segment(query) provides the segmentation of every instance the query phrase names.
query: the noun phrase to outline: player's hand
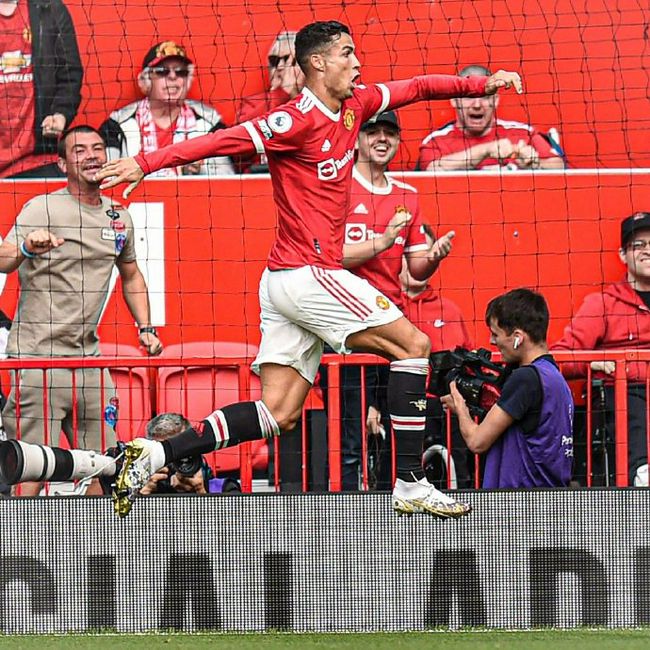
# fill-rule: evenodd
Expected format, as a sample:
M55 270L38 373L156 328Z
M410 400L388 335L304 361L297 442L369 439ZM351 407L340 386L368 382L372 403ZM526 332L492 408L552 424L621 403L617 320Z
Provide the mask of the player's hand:
M147 353L151 356L157 356L163 351L163 346L160 340L156 335L149 332L139 333L139 340L140 344L144 347Z
M167 467L163 467L154 473L140 491L140 495L149 495L155 493L157 490L157 485L159 481L165 480L169 478L169 470Z
M523 94L523 85L519 74L515 72L510 72L503 70L499 70L487 78L485 89L485 95L492 95L502 88L507 89L514 88L518 94Z
M455 231L451 230L435 241L429 250L427 258L430 263L438 263L450 253L452 248L452 241L455 236Z
M64 239L58 238L48 230L44 229L38 229L28 234L24 241L26 251L32 254L40 255L48 252L54 248L56 248L64 243Z
M43 137L50 138L56 138L64 131L66 124L66 119L64 115L59 113L55 113L47 116L41 122L42 133Z
M144 173L134 158L124 158L105 163L100 170L95 176L95 181L103 181L99 188L103 190L111 188L123 183L130 183L122 194L125 200L144 178Z
M602 372L608 375L614 374L616 367L615 362L611 361L594 361L590 363L590 365L592 370L598 372Z
M411 213L405 210L398 210L390 220L381 238L383 245L382 250L385 250L393 246L401 230L409 223L412 218Z

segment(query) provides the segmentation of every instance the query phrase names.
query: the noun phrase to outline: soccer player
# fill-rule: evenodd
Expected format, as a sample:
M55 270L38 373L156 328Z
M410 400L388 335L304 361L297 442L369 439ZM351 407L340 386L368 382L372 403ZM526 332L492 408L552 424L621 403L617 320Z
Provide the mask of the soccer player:
M412 325L392 302L364 280L342 268L342 241L348 205L355 144L360 126L378 113L421 100L492 94L505 87L523 91L519 75L501 70L489 77L462 78L432 75L384 84L360 85L360 63L348 28L337 21L309 23L296 36L296 58L306 77L305 87L297 97L256 120L143 155L108 163L98 174L105 189L128 181L127 196L146 174L166 166L176 166L214 155L266 153L279 215L277 238L260 282L262 341L253 369L261 373L262 400L230 405L209 414L198 429L190 429L161 443L137 439L130 444L124 468L116 483L115 508L122 517L128 513L135 495L152 472L175 459L291 430L301 413L301 409L316 374L325 340L336 352L369 351L390 359L389 409L397 440L397 455L417 459L425 424L425 386L428 370L429 338ZM424 478L420 464L414 465L394 492L393 507L400 513L427 513L442 517L460 517L470 512L470 505L457 502L433 488Z

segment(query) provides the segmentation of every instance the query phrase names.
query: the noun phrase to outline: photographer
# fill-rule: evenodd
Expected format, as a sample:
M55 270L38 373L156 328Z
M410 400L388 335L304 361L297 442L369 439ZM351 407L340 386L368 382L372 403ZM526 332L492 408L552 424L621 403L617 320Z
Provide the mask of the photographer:
M64 481L98 479L92 481L85 494L90 495L110 494L115 478L122 466L124 443L119 443L102 454L89 450L70 450L9 440L0 443L0 480L10 485L37 480ZM156 472L143 488L143 494L175 494L192 493L197 494L242 492L238 482L232 479L213 478L212 472L203 455L182 459ZM163 440L187 428L190 424L182 415L174 413L163 413L153 418L147 425L147 437L158 441Z
M443 404L458 416L461 432L470 450L476 453L486 453L483 488L554 487L567 486L571 477L573 454L573 403L570 391L547 348L546 338L549 316L547 305L542 295L524 288L513 290L490 301L486 311L486 321L491 333L491 344L495 345L506 363L513 365L514 369L505 382L499 399L480 423L474 422L468 407L455 382L451 382L450 393L442 398Z

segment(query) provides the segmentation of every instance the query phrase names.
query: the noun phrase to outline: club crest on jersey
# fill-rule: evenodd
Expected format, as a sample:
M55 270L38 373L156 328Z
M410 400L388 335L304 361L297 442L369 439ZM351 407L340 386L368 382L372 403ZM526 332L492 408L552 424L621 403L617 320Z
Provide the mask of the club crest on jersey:
M380 295L376 297L376 303L379 308L383 310L388 310L390 305L388 299L383 296Z
M347 107L343 116L343 123L346 129L351 130L355 123L355 114L353 110Z
M279 134L283 134L289 131L293 124L291 116L286 111L277 111L268 116L268 123L271 130Z
M366 224L351 223L347 223L345 227L345 243L353 244L361 242L366 240Z

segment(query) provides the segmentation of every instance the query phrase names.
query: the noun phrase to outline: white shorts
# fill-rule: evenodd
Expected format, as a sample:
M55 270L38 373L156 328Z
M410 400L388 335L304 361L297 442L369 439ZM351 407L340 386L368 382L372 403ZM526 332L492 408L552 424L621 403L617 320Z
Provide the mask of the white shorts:
M306 266L295 269L272 271L265 269L260 282L259 295L261 310L261 328L262 336L259 352L252 366L257 373L263 363L273 363L295 368L308 382L312 383L317 373L323 350L323 341L327 343L338 353L348 353L352 351L346 347L346 339L354 333L393 322L402 317L402 312L385 296L365 280L344 269L328 270L313 266Z

